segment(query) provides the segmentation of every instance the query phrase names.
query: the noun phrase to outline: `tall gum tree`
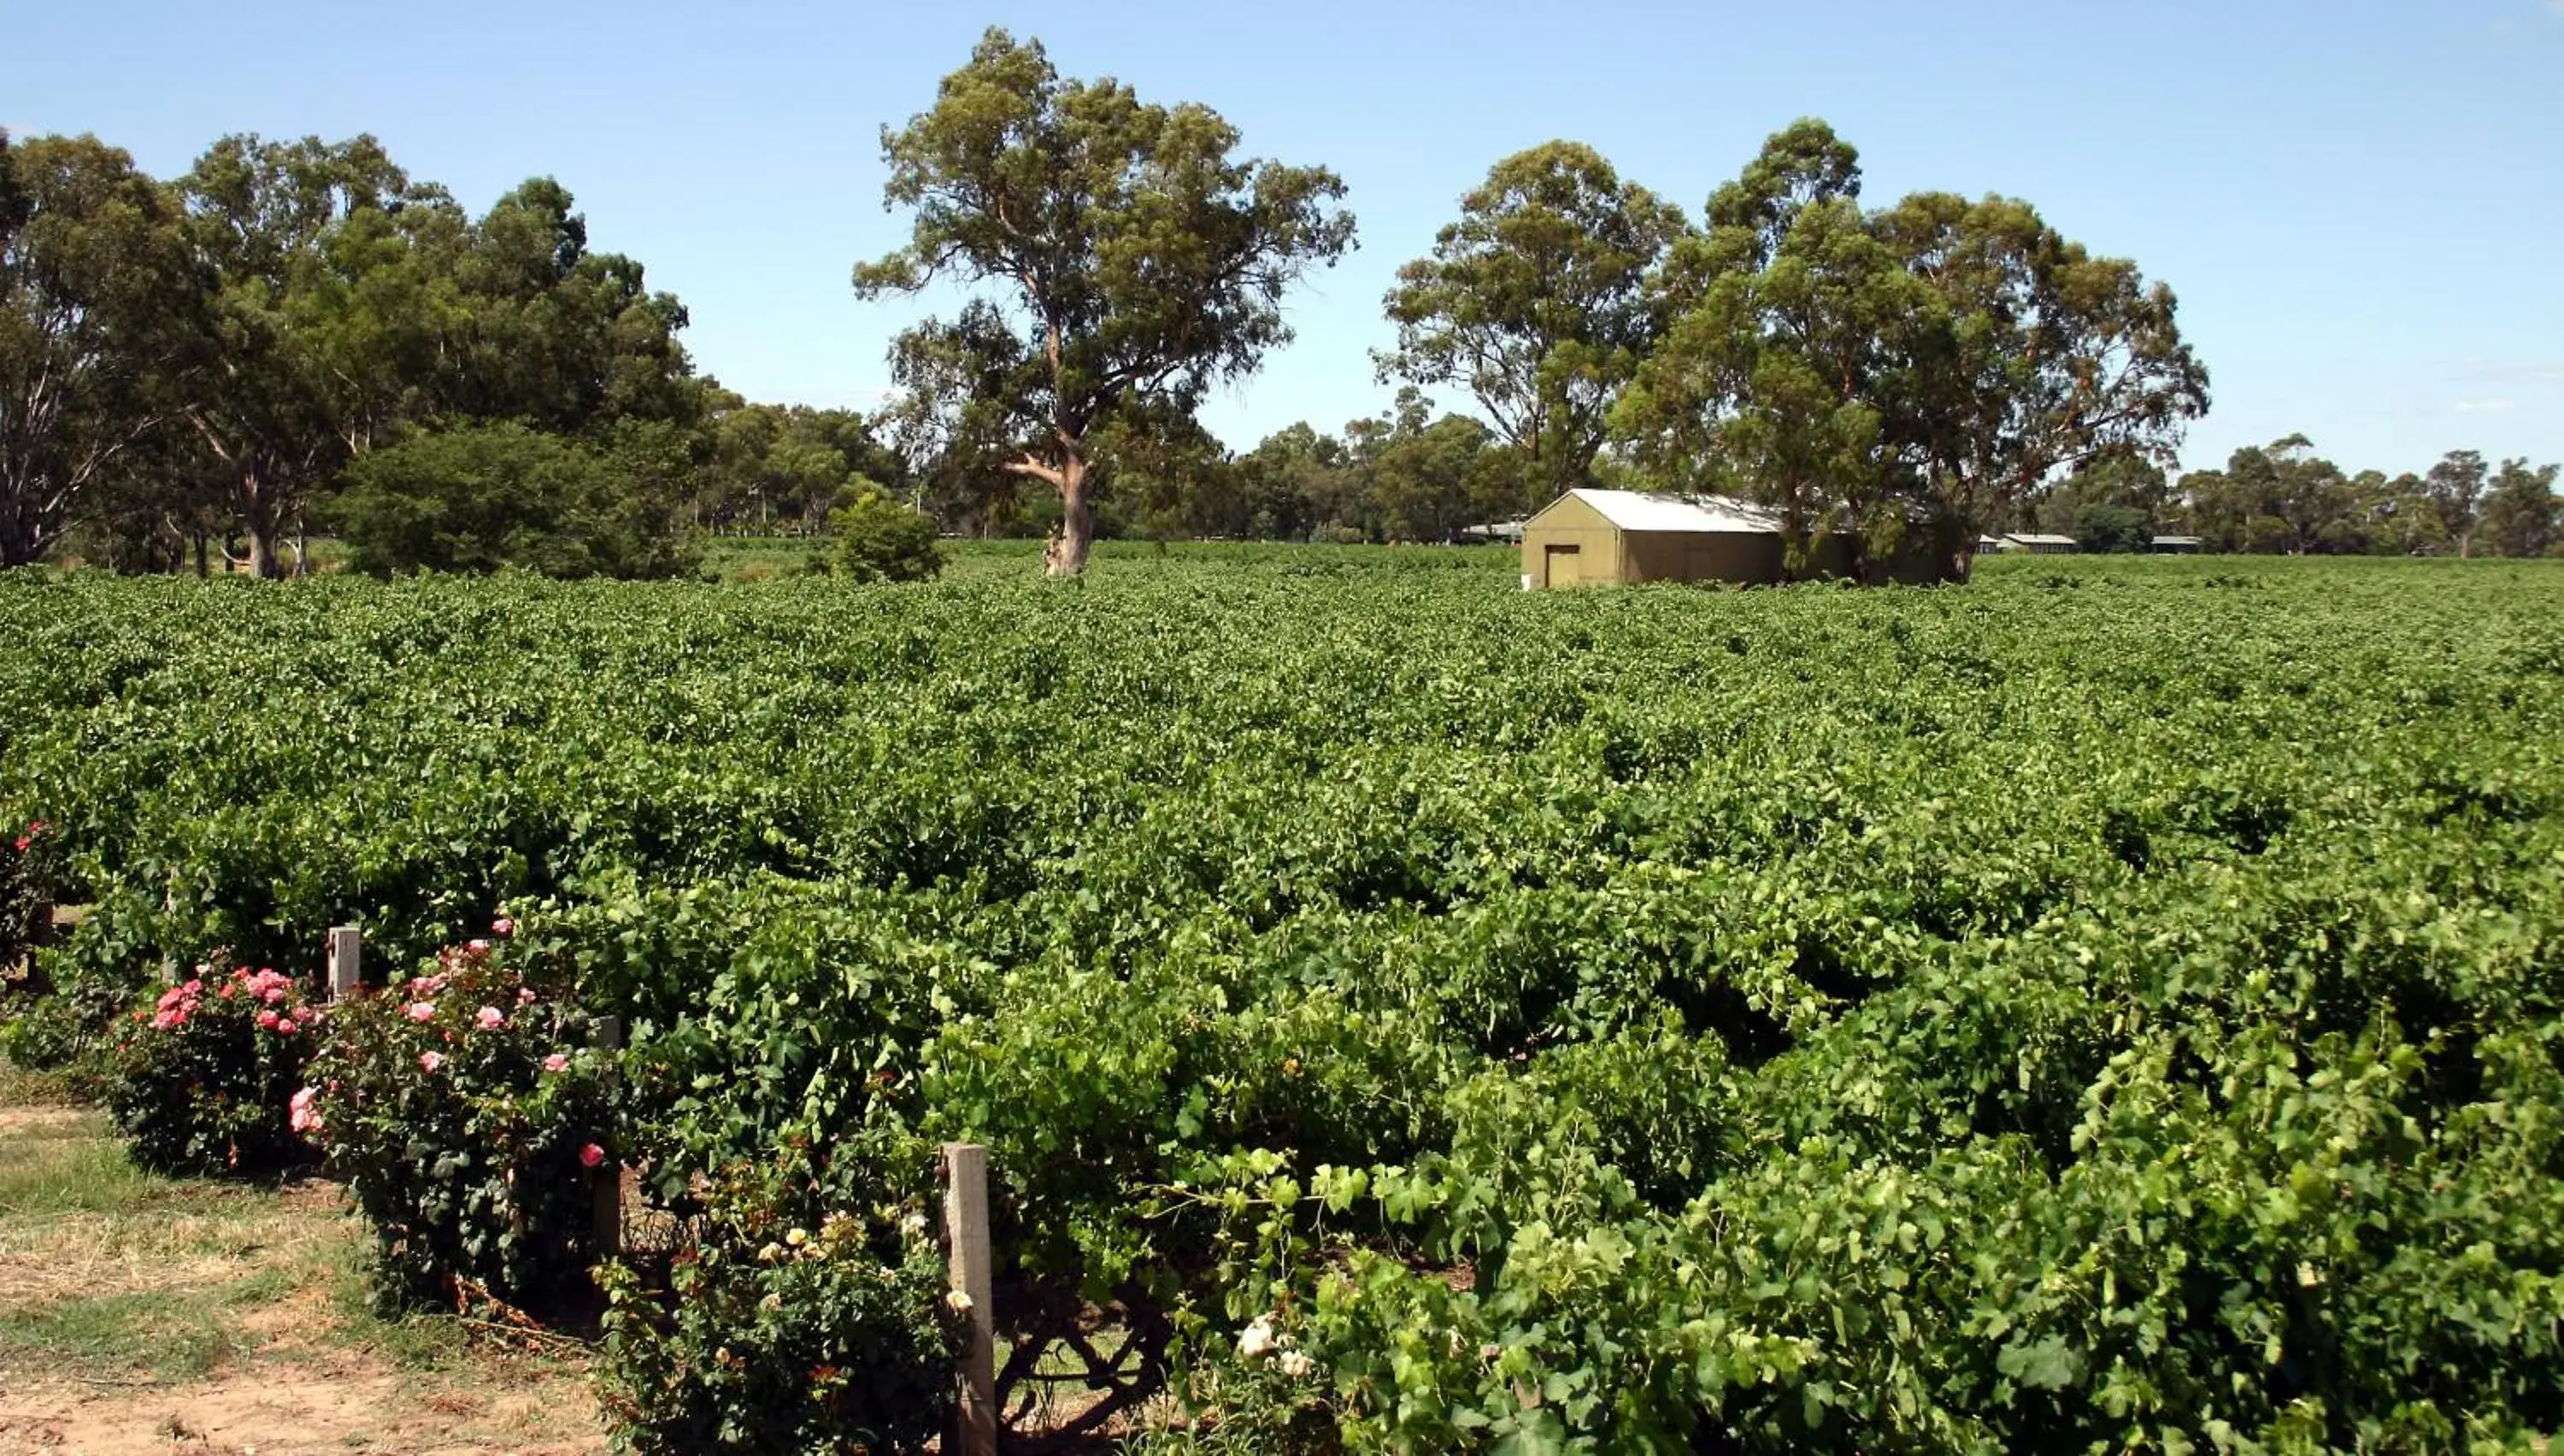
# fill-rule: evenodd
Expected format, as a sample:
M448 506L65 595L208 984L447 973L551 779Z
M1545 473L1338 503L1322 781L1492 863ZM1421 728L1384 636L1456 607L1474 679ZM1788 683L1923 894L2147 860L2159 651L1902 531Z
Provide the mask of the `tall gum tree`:
M2208 373L2178 329L2176 297L2166 285L2146 281L2133 261L2096 256L2056 232L2026 201L1992 196L1973 201L1949 193L1917 193L1873 219L1873 229L1931 294L1931 315L1888 410L1892 432L1920 477L1926 517L1947 575L1966 579L1978 540L2050 477L2108 455L2171 463L2185 425L2208 410Z
M369 135L333 144L311 138L281 143L243 134L216 142L181 182L195 254L212 275L211 335L202 368L189 383L188 421L234 487L252 572L265 578L284 575L280 544L320 488L382 433L427 403L450 335L468 314L453 286L453 259L465 242L467 220L440 188L413 184Z
M1345 186L1330 170L1232 158L1239 133L1207 106L1144 104L1125 84L1061 79L1039 44L991 28L964 67L943 79L935 106L883 135L886 206L915 210L910 245L853 271L858 298L919 291L940 278L995 287L952 321L930 320L902 336L892 354L913 427L946 451L964 450L1059 491L1064 519L1044 557L1051 575L1081 572L1093 537L1091 436L1127 405L1189 413L1209 387L1244 376L1291 333L1279 307L1285 291L1314 267L1331 265L1353 244L1354 220L1338 206Z
M1462 200L1460 218L1439 230L1431 254L1403 266L1385 302L1388 316L1398 328L1397 345L1376 359L1382 379L1465 386L1494 428L1530 461L1545 501L1587 482L1607 431L1607 413L1653 343L1661 319L1645 281L1668 247L1687 230L1681 211L1635 183L1625 182L1592 146L1556 139L1502 159Z
M1716 189L1705 206L1707 229L1675 243L1649 283L1669 323L1615 410L1612 423L1639 469L1668 489L1738 494L1777 508L1792 573L1802 572L1829 537L1850 530L1856 547L1865 543L1861 518L1890 517L1901 475L1886 436L1880 389L1925 305L1912 281L1866 226L1856 154L1820 122L1803 120L1773 136L1740 176Z
M0 568L42 560L117 466L147 444L175 415L168 386L189 352L188 322L204 294L185 251L176 199L162 186L136 169L127 153L88 137L43 136L15 142L0 130Z
M1655 284L1671 323L1613 418L1641 465L1666 482L1709 480L1785 507L1796 535L1852 529L1863 572L1968 577L1980 533L2002 525L2049 477L2106 456L2166 461L2186 422L2207 409L2207 374L2179 333L2174 296L2124 260L2097 257L2054 232L2023 201L1921 192L1882 212L1859 207L1857 154L1820 121L1803 120L1771 138L1755 160L1709 199L1707 233L1673 251Z

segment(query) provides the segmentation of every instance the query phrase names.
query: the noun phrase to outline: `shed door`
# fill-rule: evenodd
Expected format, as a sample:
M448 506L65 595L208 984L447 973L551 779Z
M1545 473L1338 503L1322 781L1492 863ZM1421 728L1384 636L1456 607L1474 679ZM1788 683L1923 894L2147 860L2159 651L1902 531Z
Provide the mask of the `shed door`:
M1552 588L1577 584L1583 580L1580 561L1580 547L1575 544L1553 544L1546 545L1545 558L1545 583Z

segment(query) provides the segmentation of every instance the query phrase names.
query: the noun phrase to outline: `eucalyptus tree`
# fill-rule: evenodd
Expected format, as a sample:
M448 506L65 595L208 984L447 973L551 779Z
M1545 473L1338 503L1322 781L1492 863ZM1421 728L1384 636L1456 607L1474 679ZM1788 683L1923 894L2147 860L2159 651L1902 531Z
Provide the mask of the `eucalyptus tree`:
M1608 412L1654 341L1661 318L1646 285L1648 274L1687 227L1679 209L1619 175L1593 147L1556 139L1504 158L1462 199L1460 218L1440 229L1430 255L1403 265L1385 305L1398 330L1396 347L1377 356L1382 379L1464 386L1497 432L1531 462L1545 501L1589 481L1595 457L1606 437Z
M2167 285L2147 282L2133 261L2097 256L2049 226L2027 201L1992 196L1973 201L1949 193L1920 193L1873 219L1873 229L1928 291L1930 316L1901 375L1890 429L1921 479L1923 512L1945 570L1958 579L1969 574L1976 541L2050 477L2107 455L2170 463L2187 423L2208 410L2208 373L2178 330L2176 298Z
M2430 469L2424 479L2425 493L2448 537L2456 542L2460 557L2471 555L2473 538L2490 472L2483 456L2472 450L2452 451Z
M0 130L0 568L42 560L122 462L173 420L176 400L168 386L192 348L187 325L203 296L181 237L178 203L167 189L135 168L128 154L90 137L41 136L17 142Z
M2547 555L2564 539L2564 502L2559 502L2555 488L2560 469L2554 464L2532 468L2525 459L2506 460L2495 474L2483 500L2480 528L2497 554L2514 558Z
M2049 478L2105 456L2167 462L2185 424L2207 409L2207 374L2177 329L2175 297L2124 260L2097 257L2055 232L2024 201L1920 192L1881 212L1860 207L1857 154L1819 121L1803 121L1770 138L1759 157L1709 199L1707 233L1673 249L1655 284L1672 322L1614 418L1636 461L1660 480L1721 485L1781 505L1794 550L1835 529L1850 531L1864 570L1890 562L1963 580L1981 532L2001 528Z
M1659 347L1641 366L1613 421L1635 463L1655 481L1681 489L1732 491L1777 507L1793 571L1802 570L1829 537L1848 530L1861 557L1872 532L1892 551L1904 515L1900 496L1909 478L1888 435L1892 377L1915 350L1913 337L1928 321L1932 302L1889 247L1872 234L1859 204L1857 155L1818 122L1802 122L1772 137L1752 164L1708 200L1707 230L1674 246L1652 284L1671 319Z
M468 220L441 188L413 183L370 135L330 144L314 137L282 143L242 134L217 141L180 182L193 250L213 280L209 349L185 392L187 421L232 485L251 571L265 578L284 574L280 540L300 526L315 494L375 441L432 404L447 342L469 331L469 309L452 265L466 243Z
M455 265L469 317L444 388L446 408L467 416L517 419L553 432L599 436L616 421L632 419L702 424L714 401L694 376L692 361L678 336L690 318L675 295L650 290L644 265L627 255L594 251L570 190L549 177L536 177L512 190L474 223Z
M990 29L965 66L943 79L935 106L883 135L886 205L914 210L910 244L853 272L859 298L920 291L941 278L989 289L950 321L928 320L893 346L894 375L909 394L910 438L1057 490L1063 519L1044 559L1055 576L1081 571L1094 533L1091 437L1126 407L1190 412L1209 388L1252 372L1268 350L1292 337L1279 306L1287 290L1313 268L1331 265L1353 244L1354 220L1338 205L1346 189L1330 170L1236 157L1239 132L1206 105L1144 104L1127 84L1061 78L1039 44Z

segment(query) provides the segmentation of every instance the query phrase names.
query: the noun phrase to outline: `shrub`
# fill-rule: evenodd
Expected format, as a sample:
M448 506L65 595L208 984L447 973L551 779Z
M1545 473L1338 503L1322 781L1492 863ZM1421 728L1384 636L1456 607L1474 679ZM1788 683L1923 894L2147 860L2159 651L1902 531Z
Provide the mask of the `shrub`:
M131 1010L132 1029L115 1047L106 1091L107 1105L138 1165L171 1175L252 1176L290 1168L310 1160L310 1149L289 1126L289 1109L321 1028L321 1009L309 1003L291 978L271 969L222 969L208 963L187 981L164 990L149 1006Z
M621 1450L652 1456L715 1452L785 1456L816 1453L919 1451L947 1425L966 1307L948 1304L942 1255L930 1236L922 1202L884 1202L878 1161L844 1154L831 1158L794 1136L769 1162L734 1164L710 1182L694 1240L675 1257L666 1294L652 1293L634 1269L611 1263L601 1278L610 1300L603 1398Z
M421 436L368 454L348 470L348 488L331 512L333 522L350 547L354 568L376 575L422 570L485 573L512 566L555 577L659 578L685 575L696 565L682 520L683 495L663 442L645 432L626 432L607 450L505 423L473 426Z
M48 822L37 819L16 835L0 834L0 971L10 970L48 929L43 919L56 891L60 876L55 834Z
M883 494L877 487L865 486L851 501L830 514L830 527L836 538L835 563L837 572L857 581L914 581L932 579L946 564L933 518Z
M2131 507L2091 503L2080 508L2073 519L2073 533L2081 550L2092 553L2142 552L2150 546L2154 533L2151 520L2146 512Z
M297 1124L323 1146L329 1172L344 1178L375 1236L377 1296L387 1308L452 1300L472 1289L514 1304L546 1304L576 1290L595 1256L592 1191L600 1168L611 1168L612 1054L590 1049L593 1021L570 1005L537 992L495 942L483 940L442 953L434 970L341 1007L296 1107Z

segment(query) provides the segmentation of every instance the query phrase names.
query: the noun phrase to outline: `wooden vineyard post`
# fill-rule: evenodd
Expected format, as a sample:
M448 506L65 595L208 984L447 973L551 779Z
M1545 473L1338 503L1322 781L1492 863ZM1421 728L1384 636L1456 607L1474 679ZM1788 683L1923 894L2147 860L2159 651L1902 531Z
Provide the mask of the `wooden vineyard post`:
M362 936L359 929L352 926L339 926L328 929L325 944L328 999L333 1002L349 1000L363 984L362 965Z
M610 1158L595 1169L596 1177L593 1189L592 1235L599 1261L620 1254L623 1227L622 1192L622 1164ZM623 1044L623 1025L620 1017L609 1016L598 1019L592 1040L599 1049L618 1052Z
M991 1252L987 1197L987 1149L979 1144L945 1144L944 1148L950 1289L964 1302L970 1327L960 1373L959 1456L993 1456L996 1449L996 1414Z

